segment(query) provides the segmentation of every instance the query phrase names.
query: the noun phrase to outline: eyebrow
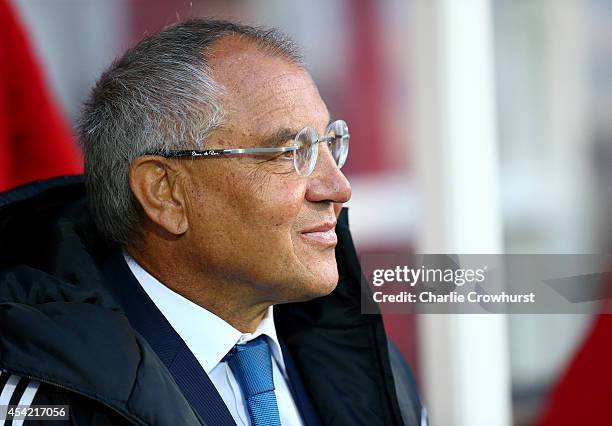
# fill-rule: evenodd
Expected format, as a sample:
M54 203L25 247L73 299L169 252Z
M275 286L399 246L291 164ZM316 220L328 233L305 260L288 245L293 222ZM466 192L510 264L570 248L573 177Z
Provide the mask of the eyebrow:
M268 147L275 148L284 145L288 141L294 139L298 132L292 129L284 128L278 130L271 135L265 138L262 144L263 147Z
M282 128L273 133L269 136L265 137L262 144L263 147L268 147L275 148L284 145L287 141L292 140L295 138L299 131L294 129ZM326 127L334 121L331 117Z

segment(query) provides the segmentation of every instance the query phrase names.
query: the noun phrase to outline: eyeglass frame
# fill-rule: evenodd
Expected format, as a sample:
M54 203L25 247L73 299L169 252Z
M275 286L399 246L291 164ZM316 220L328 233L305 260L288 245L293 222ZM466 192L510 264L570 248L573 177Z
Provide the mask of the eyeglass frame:
M148 152L142 155L149 155L160 156L166 158L201 158L214 157L228 155L245 155L254 154L277 153L294 152L293 162L296 173L300 176L306 177L311 175L316 165L317 159L315 159L315 165L308 174L301 175L297 169L295 159L295 152L301 147L297 145L287 146L289 147L247 148L210 149L204 150L180 150L162 151ZM330 144L336 137L330 136L324 136L320 137L316 131L317 136L316 140L311 142L311 145L322 143ZM294 135L293 140L298 143L297 138L301 133L307 131L310 127L305 127ZM350 133L341 136L342 139L350 139ZM344 120L336 120L327 126L328 130L335 122ZM341 168L344 164L340 165L336 164Z

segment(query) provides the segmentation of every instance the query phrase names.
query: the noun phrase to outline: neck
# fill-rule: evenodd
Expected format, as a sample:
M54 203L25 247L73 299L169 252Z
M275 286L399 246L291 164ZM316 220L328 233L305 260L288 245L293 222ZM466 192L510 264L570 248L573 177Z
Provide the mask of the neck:
M167 287L194 303L211 312L231 325L242 333L251 333L256 330L272 303L261 298L252 285L237 283L217 278L213 279L200 276L194 280L195 274L190 274L183 266L173 262L160 262L159 258L153 259L141 251L128 247L127 252L144 269Z

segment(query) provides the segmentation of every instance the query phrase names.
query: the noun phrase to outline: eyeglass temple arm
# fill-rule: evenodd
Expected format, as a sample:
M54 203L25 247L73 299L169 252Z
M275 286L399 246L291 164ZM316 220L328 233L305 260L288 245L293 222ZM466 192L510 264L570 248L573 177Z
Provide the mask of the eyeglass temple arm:
M168 158L193 157L205 157L227 155L254 154L263 153L279 153L299 150L297 144L292 146L273 148L253 148L231 149L220 149L198 150L188 150L168 151L166 152L162 151L150 153L147 155L159 155ZM316 141L319 142L325 142L329 143L335 139L331 136L325 136ZM342 135L342 139L347 139L351 136L347 135Z
M198 150L184 150L164 152L162 151L149 154L152 155L159 155L168 158L193 157L203 157L227 155L252 154L261 153L279 153L291 151L295 151L299 148L296 146L288 146L290 147L268 148L254 148L232 149L220 149Z

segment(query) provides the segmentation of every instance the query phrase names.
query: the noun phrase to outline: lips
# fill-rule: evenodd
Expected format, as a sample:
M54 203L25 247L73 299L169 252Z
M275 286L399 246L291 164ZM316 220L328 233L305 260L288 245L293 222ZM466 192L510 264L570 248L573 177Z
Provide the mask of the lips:
M336 221L332 222L326 222L318 225L314 227L308 229L301 232L302 237L309 241L317 244L333 246L337 243L337 236L335 232Z

